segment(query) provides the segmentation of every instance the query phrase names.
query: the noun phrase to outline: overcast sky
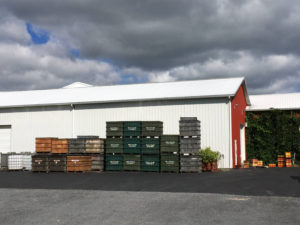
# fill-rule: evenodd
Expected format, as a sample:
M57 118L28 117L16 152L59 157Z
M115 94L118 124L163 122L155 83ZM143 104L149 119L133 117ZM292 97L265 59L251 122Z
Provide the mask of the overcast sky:
M0 0L0 91L58 88L76 81L97 85L171 81L245 76L249 94L289 92L300 92L300 0L294 0L242 0L181 0L109 0L105 1L93 0Z

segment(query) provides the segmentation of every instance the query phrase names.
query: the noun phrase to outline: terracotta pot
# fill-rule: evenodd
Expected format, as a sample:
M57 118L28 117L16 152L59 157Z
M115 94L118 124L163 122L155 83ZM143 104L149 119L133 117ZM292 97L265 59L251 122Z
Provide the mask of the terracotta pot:
M213 162L212 166L212 170L210 171L214 172L217 172L218 170L218 165L217 161L215 162Z
M218 171L218 166L217 162L211 163L206 163L202 162L202 170L203 172L207 171L216 172Z

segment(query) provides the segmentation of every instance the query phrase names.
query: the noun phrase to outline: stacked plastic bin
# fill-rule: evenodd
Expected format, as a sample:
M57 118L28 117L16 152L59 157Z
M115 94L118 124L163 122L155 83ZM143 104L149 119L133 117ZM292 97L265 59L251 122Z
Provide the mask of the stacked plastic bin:
M105 170L110 171L119 171L123 170L123 122L119 122L115 121L117 122L107 122L106 125L106 137L107 135L106 144L105 167Z
M124 156L123 163L123 170L130 171L140 171L141 167L141 151L142 141L141 137L142 133L142 122L140 121L128 121L123 123L123 143L124 153L123 158Z
M142 124L142 138L141 155L142 153L141 160L141 170L144 171L159 172L160 170L160 138L163 133L163 123L159 121L143 121Z
M179 171L179 136L177 135L162 135L161 137L160 144L161 158L160 162L161 162L160 168L161 172L173 172L178 173Z

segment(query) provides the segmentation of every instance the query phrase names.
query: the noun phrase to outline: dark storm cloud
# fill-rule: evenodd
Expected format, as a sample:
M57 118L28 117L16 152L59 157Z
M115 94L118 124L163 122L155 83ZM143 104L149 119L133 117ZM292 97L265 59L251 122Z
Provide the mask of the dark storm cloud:
M160 81L238 76L245 76L251 93L298 90L300 66L298 62L300 50L299 44L300 32L300 5L298 0L285 1L266 0L262 1L254 0L243 1L237 0L204 0L200 1L190 0L179 1L169 0L142 0L122 0L98 1L87 0L83 1L69 0L61 1L57 0L47 1L28 0L24 1L6 0L0 2L0 7L13 15L19 20L31 23L49 31L57 39L69 48L79 49L81 57L88 60L108 59L120 68L120 75L130 73L142 80L146 77L151 81ZM119 82L119 78L109 82Z

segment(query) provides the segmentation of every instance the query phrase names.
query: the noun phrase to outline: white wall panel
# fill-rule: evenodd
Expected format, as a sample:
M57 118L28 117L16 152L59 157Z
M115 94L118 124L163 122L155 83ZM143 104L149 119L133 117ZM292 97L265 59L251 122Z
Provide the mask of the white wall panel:
M104 138L105 134L106 121L142 120L156 120L163 121L164 125L164 134L179 134L179 121L180 117L195 116L201 121L201 148L209 146L214 150L218 150L225 156L219 164L220 167L230 167L229 160L230 137L229 136L229 113L228 100L224 98L217 99L213 99L181 100L128 103L88 105L81 105L75 106L74 121L75 121L74 128L75 135L98 135Z
M64 137L68 138L72 137L72 119L71 115L70 106L58 106L56 107L48 107L30 108L0 109L0 125L11 125L11 136L12 142L11 151L15 152L34 151L35 149L35 137Z
M76 105L73 114L70 106L43 107L12 109L0 109L0 125L11 125L12 129L12 142L11 150L17 152L30 151L34 151L34 144L35 137L47 137L51 136L63 138L70 138L79 135L98 135L105 138L106 125L106 121L147 120L158 120L164 122L164 134L179 134L179 120L181 116L196 116L201 122L201 148L209 146L214 150L217 150L224 154L224 159L219 164L220 167L230 167L229 158L230 141L229 130L229 113L228 100L224 98L217 99L175 100L146 102L126 103L95 104L91 105Z
M0 124L0 152L2 153L6 153L11 151L11 126L1 126Z

